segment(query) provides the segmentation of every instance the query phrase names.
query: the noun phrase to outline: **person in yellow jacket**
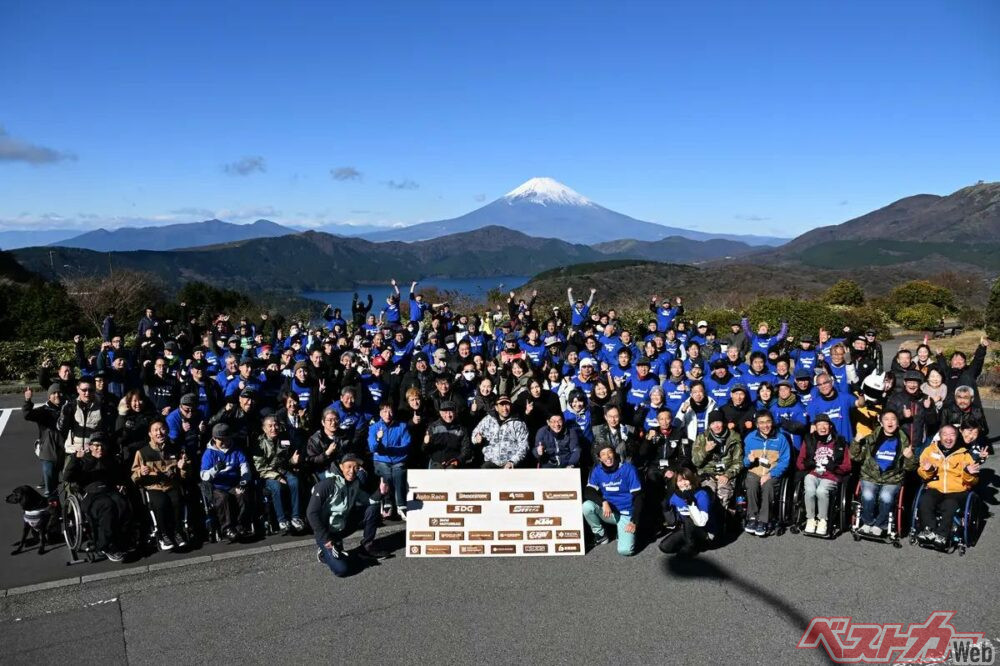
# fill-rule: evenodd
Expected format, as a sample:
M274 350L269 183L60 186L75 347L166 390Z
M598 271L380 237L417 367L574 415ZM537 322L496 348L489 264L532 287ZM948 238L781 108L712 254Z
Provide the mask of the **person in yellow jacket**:
M978 482L980 466L960 439L957 429L951 425L946 425L941 428L938 441L927 446L920 457L918 474L927 483L918 506L920 522L924 529L916 536L921 543L932 544L942 548L947 545L955 515L964 505L967 493Z

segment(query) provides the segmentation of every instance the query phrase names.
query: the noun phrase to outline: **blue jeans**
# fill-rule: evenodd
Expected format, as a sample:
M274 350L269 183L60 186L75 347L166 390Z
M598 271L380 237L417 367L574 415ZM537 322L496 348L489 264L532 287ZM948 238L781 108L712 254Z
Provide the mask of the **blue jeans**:
M301 501L298 478L294 473L288 472L285 477L287 484L283 484L277 479L265 479L265 490L270 497L273 505L276 517L279 523L288 521L288 516L285 509L282 490L282 486L287 485L291 507L291 518L302 519L300 503Z
M635 533L629 533L625 531L625 526L632 521L632 516L622 514L612 507L612 514L610 518L605 518L602 511L602 507L591 500L583 502L583 515L585 520L590 527L595 537L599 539L605 536L604 524L615 525L617 529L617 550L620 555L629 556L634 553L635 545Z
M375 473L382 479L392 486L394 497L394 504L397 509L401 507L405 510L406 506L406 495L407 491L406 476L406 468L404 463L393 463L375 462L374 467Z
M60 462L54 461L40 460L44 493L47 499L53 499L57 497L57 492L59 480L59 470L61 466Z
M890 515L895 507L896 496L900 488L899 484L879 484L862 479L861 486L861 524L866 525L876 526L882 529L887 529ZM878 513L876 517L876 496Z
M317 532L315 538L323 563L338 577L346 577L360 568L360 564L355 556L345 553L336 557L326 546L322 536ZM368 505L363 511L363 516L361 520L363 527L362 546L369 546L374 541L379 519L379 510L378 505ZM354 526L357 522L357 516L362 510L357 508L349 518L346 528L342 531L333 533L330 538L339 546L344 538L354 531Z

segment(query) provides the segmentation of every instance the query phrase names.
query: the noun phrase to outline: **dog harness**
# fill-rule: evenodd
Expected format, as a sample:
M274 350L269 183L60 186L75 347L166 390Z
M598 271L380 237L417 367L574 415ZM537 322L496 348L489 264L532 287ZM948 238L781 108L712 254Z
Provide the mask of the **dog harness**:
M23 514L23 521L33 529L37 529L48 510L46 507L42 509L30 510L25 510Z

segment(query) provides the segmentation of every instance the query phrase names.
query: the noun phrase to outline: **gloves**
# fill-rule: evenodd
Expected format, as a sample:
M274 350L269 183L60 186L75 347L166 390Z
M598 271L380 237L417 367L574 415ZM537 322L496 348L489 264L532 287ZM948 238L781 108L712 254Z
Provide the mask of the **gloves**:
M213 465L213 469L217 472L220 472L226 468L225 460L220 459Z

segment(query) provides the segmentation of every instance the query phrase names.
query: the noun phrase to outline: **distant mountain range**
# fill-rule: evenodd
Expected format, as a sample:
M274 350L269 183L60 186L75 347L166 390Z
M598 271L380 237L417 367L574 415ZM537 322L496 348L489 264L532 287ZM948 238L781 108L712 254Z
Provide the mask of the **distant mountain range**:
M592 244L618 239L635 239L641 241L657 241L669 236L678 236L694 240L725 239L745 242L750 245L779 245L785 242L785 238L717 233L707 233L642 221L600 206L568 187L550 178L532 178L502 197L474 211L453 219L422 223L363 235L367 240L382 241L392 240L407 241L424 240L492 225L501 226L536 237L558 237L581 243Z
M142 227L124 227L111 231L101 228L64 240L52 243L54 245L98 251L167 250L214 245L258 238L269 238L298 233L296 230L262 219L249 224L234 224L215 219L201 222Z
M655 261L671 261L677 263L694 263L726 257L736 257L750 254L761 249L743 242L721 239L714 239L699 241L677 236L670 236L657 241L644 241L629 239L610 241L593 245L594 249L609 255Z

